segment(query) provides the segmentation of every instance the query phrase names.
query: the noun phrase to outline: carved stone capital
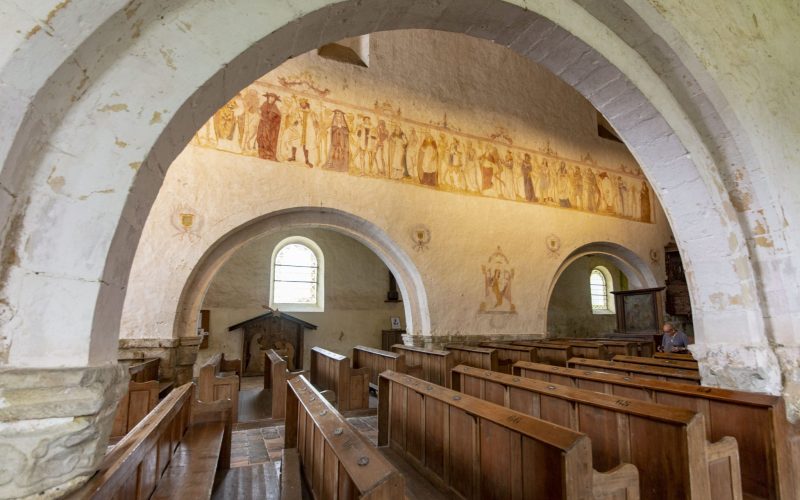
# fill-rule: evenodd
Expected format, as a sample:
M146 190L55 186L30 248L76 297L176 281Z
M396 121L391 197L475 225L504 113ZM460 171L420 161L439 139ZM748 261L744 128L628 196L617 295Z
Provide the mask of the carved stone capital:
M117 404L126 388L129 376L125 368L116 364L93 367L45 369L5 367L0 370L0 498L12 498L32 496L39 498L57 498L78 487L94 473L105 453L109 435Z

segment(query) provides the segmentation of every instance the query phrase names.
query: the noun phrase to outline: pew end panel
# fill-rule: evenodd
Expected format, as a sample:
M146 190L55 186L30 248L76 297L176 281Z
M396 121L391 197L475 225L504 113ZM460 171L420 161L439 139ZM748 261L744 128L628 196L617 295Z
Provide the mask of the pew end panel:
M328 498L403 499L405 491L403 476L356 430L338 412L314 387L305 376L299 376L288 382L285 435L285 449L297 449L301 469L307 485L315 498Z

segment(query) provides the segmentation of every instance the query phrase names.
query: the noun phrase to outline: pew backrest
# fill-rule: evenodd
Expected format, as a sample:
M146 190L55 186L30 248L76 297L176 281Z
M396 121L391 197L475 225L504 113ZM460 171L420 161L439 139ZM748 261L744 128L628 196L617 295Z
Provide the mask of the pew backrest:
M225 434L219 459L222 468L230 465L231 401L220 401L213 403L202 403L195 400L195 387L193 383L187 383L171 392L143 419L110 450L103 459L97 473L86 483L69 497L74 499L149 498L155 490L172 461L173 455L187 430L192 424L207 422L222 422L225 426Z
M691 353L677 353L657 352L653 354L653 358L662 359L671 359L681 361L696 361Z
M198 378L198 388L199 400L208 403L216 401L230 399L233 407L233 421L238 422L238 405L240 382L241 364L239 360L224 360L224 353L217 353L210 358L200 367Z
M651 366L689 370L694 371L698 371L698 363L695 361L680 360L631 356L619 355L612 358L613 361L646 365Z
M473 499L484 498L546 498L585 499L594 498L593 482L602 475L592 470L591 443L586 436L568 429L410 376L388 371L381 374L379 384L378 445L390 447L456 497Z
M704 414L707 438L715 442L726 436L733 436L737 441L742 474L742 490L755 498L796 498L792 477L798 475L793 466L787 437L797 435L797 429L787 422L783 398L777 396L633 377L626 375L604 373L592 370L557 367L537 363L519 362L513 366L513 375L610 394L620 397L653 402L687 409Z
M566 366L568 360L573 357L572 348L569 344L565 343L534 341L516 341L512 344L517 345L535 347L537 356L539 362L560 366Z
M285 429L285 449L298 449L302 471L313 498L404 499L404 478L366 439L344 419L341 415L314 387L302 374L288 382Z
M368 368L370 376L369 380L370 384L377 388L378 377L381 372L388 370L404 373L406 372L405 355L370 347L358 345L353 348L353 354L352 358L353 368Z
M479 344L482 347L491 348L497 350L498 362L498 371L505 373L510 373L512 365L518 361L523 361L536 362L538 359L536 355L536 348L528 346L519 346L503 343L484 342Z
M595 467L603 471L628 460L639 469L642 498L657 500L693 498L741 499L740 472L735 440L729 438L718 444L707 444L703 416L691 410L610 395L532 379L481 370L465 366L457 366L452 371L454 389L587 434L591 439ZM707 453L707 449L718 448L727 452L716 454ZM716 491L712 488L712 484L718 485Z
M301 374L307 373L301 370L299 371L290 372L287 367L287 361L271 348L264 352L265 359L264 370L264 389L270 391L271 401L271 417L274 419L282 419L285 415L287 385L287 381Z
M319 391L332 390L336 396L335 406L341 411L369 408L369 370L366 368L352 369L350 359L346 356L316 346L311 349L310 366L310 381Z
M127 365L128 365L128 370L131 380L140 383L152 380L159 380L159 374L160 358L144 358L140 359L119 360Z
M419 377L432 383L444 386L449 386L450 380L450 371L454 365L451 351L432 350L400 344L396 344L391 347L393 352L404 354L405 358L406 368L415 370L419 373Z
M639 378L646 378L699 385L701 381L699 373L687 370L644 365L638 364L609 361L581 358L571 358L567 366L571 368L577 368L601 371L608 373L614 373L632 376Z
M497 351L493 348L482 347L478 347L460 344L447 344L444 348L452 353L452 360L454 365L463 364L469 366L491 370L498 371L499 367L499 360Z
M144 382L136 382L131 380L128 385L128 391L123 396L118 405L114 421L112 425L111 438L120 438L126 434L134 427L151 411L155 408L158 403L159 397L159 383L156 379Z
M592 359L599 359L603 360L607 359L607 347L601 343L588 341L570 340L567 342L571 347L571 355L574 357L580 357Z

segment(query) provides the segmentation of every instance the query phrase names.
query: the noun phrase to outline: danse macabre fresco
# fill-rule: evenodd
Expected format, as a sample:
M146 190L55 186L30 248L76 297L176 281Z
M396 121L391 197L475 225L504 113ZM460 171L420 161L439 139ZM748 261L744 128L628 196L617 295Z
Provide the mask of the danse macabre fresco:
M276 83L262 79L249 86L221 108L198 132L192 141L196 145L306 168L318 168L352 175L378 178L446 191L577 210L649 223L653 222L650 188L638 167L620 165L617 169L600 166L588 156L580 160L561 158L551 150L543 151L517 146L502 126L497 128L500 132L483 137L447 123L424 122L422 117L403 116L398 106L376 102L371 108L342 102L332 97L328 89L320 89L307 73L296 79L278 78Z

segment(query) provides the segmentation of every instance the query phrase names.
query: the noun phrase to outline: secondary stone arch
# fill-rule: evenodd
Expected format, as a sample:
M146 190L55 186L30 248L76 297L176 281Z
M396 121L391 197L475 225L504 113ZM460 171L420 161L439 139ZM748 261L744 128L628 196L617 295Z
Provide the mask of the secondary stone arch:
M211 245L194 266L177 302L172 336L176 338L196 335L196 322L206 291L216 273L233 254L251 240L278 230L310 228L323 228L341 233L361 243L374 252L386 265L394 275L403 298L403 305L406 318L406 332L412 335L430 335L431 325L427 296L421 275L408 255L377 225L358 216L332 208L306 207L295 207L274 212L255 218L231 230Z
M547 303L549 307L551 297L557 282L566 269L577 260L588 255L601 255L607 258L626 274L631 288L652 288L660 285L649 265L635 252L621 245L611 242L592 242L581 246L572 251L562 262L555 272L550 282L547 295Z

